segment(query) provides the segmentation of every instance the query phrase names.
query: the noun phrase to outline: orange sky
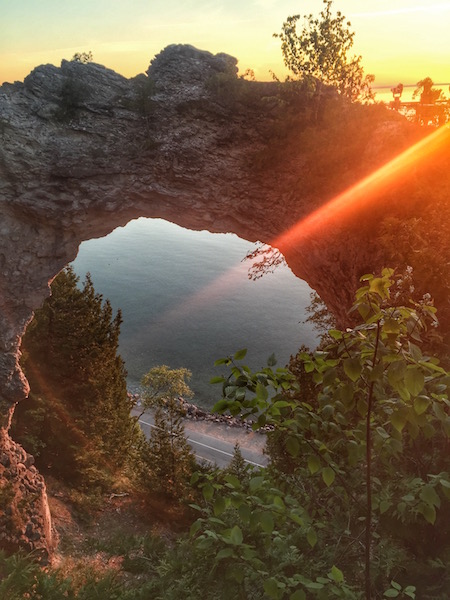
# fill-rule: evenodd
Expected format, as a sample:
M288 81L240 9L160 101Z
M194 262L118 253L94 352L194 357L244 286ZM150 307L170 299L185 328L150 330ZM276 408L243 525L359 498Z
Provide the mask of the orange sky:
M270 69L283 77L284 73L279 41L272 37L273 32L279 32L286 17L293 14L319 13L324 5L320 0L20 0L0 0L0 82L22 80L36 65L48 63L59 65L63 58L70 59L75 52L92 50L95 60L129 77L146 70L152 57L167 45L173 43L189 43L212 52L226 52L238 57L240 69L253 68L258 79L270 79ZM354 51L363 56L365 71L376 75L376 85L413 84L428 75L437 83L450 82L450 2L418 0L414 2L399 0L334 0L333 12L340 10L352 23L351 29L356 33Z

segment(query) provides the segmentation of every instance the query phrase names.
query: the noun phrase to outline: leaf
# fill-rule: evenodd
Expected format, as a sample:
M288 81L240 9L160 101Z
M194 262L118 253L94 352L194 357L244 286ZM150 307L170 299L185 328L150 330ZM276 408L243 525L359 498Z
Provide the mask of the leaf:
M305 587L306 587L309 589L313 589L317 590L319 589L323 589L324 585L322 583L310 581L304 583Z
M418 397L414 399L414 409L417 415L420 415L424 413L427 409L431 402L430 398L426 396L418 396Z
M241 545L243 541L243 535L242 531L239 526L236 525L230 530L229 535L230 542L234 545Z
M304 521L300 516L300 515L295 512L291 511L289 515L292 521L302 527L304 526Z
M268 391L266 387L260 382L258 382L255 390L256 396L258 400L261 400L265 402L268 398Z
M312 362L304 362L304 368L306 373L310 373L314 371L315 367L314 363Z
M416 362L420 362L423 358L422 352L420 348L416 345L411 342L408 342L409 348L410 353L412 357Z
M400 410L393 413L390 417L390 421L393 426L398 432L402 431L406 423L406 416L405 411L400 411Z
M388 437L390 437L388 433L383 427L379 426L376 429L376 431L381 438L385 440L390 438Z
M359 358L346 358L343 363L344 370L347 376L354 382L359 378L362 371L362 366Z
M263 584L264 590L267 595L272 598L277 599L280 597L278 583L276 579L272 578L265 580Z
M217 496L215 500L213 508L214 514L217 517L221 515L225 510L226 506L226 502L224 497L220 496Z
M274 403L273 402L272 408L276 408L278 409L283 408L290 407L294 404L291 402L290 402L283 400L279 400Z
M376 277L372 279L371 279L369 283L369 292L374 292L378 294L381 298L385 298L386 296L385 288L385 284L382 278L378 278Z
M382 500L380 503L379 508L380 514L383 514L390 508L391 504L391 503L385 500Z
M340 330L332 329L328 331L328 333L333 339L338 340L342 339L343 335L343 334Z
M241 488L241 483L237 477L235 475L231 474L226 474L224 480L225 478L226 483L228 484L227 487L237 490Z
M439 497L434 488L430 485L425 485L421 491L419 495L422 500L431 506L435 506L440 507L441 502Z
M418 509L424 517L428 523L432 524L432 526L435 522L436 518L436 511L434 507L428 504L421 504Z
M236 352L233 357L235 361L239 360L241 360L246 357L247 351L247 349L244 348Z
M289 600L306 600L306 595L304 591L299 589L300 590L297 590L289 596Z
M365 417L367 415L368 407L366 400L362 398L359 398L357 404L357 410L361 417Z
M344 581L344 577L343 573L339 568L334 565L333 565L331 569L330 575L333 580L337 583L340 583Z
M197 520L191 525L190 530L190 536L194 536L201 527L201 521L199 520Z
M228 365L230 364L230 360L228 357L224 357L224 358L217 359L214 363L214 366L218 366L223 364Z
M248 524L250 521L251 516L252 512L250 507L246 504L241 504L238 509L239 515L244 524Z
M300 449L300 444L297 438L293 436L289 436L286 440L286 448L290 455L294 457L298 456Z
M363 319L365 321L370 312L370 306L366 303L362 302L357 305L358 311Z
M210 379L210 384L213 384L222 383L225 381L224 377L220 376L215 376Z
M263 512L259 515L259 520L262 528L264 532L268 533L272 533L272 532L274 528L274 520L273 516L270 512L267 511Z
M310 528L307 533L307 535L306 537L309 544L313 549L317 542L317 535L314 529L312 528Z
M384 333L389 334L398 334L400 331L400 327L399 323L396 319L392 318L387 318L384 323L383 328Z
M202 492L203 496L206 501L210 501L213 497L214 493L214 489L212 485L210 483L206 483L204 487L203 485Z
M256 476L251 479L249 483L250 491L253 492L260 488L263 484L264 480L264 476Z
M267 366L271 367L276 365L277 361L276 357L274 353L273 353L268 357L267 362Z
M234 556L234 550L231 548L224 548L218 552L216 556L216 560L220 560Z
M321 463L320 459L316 456L312 455L308 457L307 465L308 463L308 468L311 474L313 474L317 472L320 468Z
M407 388L409 392L412 396L417 396L422 390L424 386L424 375L422 371L418 368L413 366L407 369L405 375L405 383Z
M399 596L399 591L391 588L391 589L386 590L383 595L386 597L393 598L395 598Z
M406 364L402 361L397 361L390 363L387 373L388 380L392 387L396 390L396 385L399 381L403 380L406 369Z
M335 474L334 470L330 467L325 467L322 471L322 478L325 484L329 487L331 486L335 479Z

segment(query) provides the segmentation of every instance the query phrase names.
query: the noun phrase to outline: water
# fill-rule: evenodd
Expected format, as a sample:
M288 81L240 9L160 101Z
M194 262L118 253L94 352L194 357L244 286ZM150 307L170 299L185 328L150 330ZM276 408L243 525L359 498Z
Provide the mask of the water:
M220 387L209 385L210 378L222 373L214 364L215 359L232 354L245 346L248 350L246 363L253 368L264 367L270 354L275 353L280 367L285 365L301 344L315 347L316 337L311 326L303 324L311 290L305 282L296 278L287 266L279 267L275 272L255 281L248 279L248 262L241 261L255 245L232 234L216 234L186 230L166 221L140 218L104 237L84 242L72 266L81 279L90 271L96 291L111 301L114 310L121 308L123 316L119 350L126 363L129 388L136 388L142 376L153 366L166 364L172 368L187 367L193 374L190 384L195 393L194 402L209 408L220 396Z
M375 94L375 98L376 102L383 102L388 104L393 100L393 96L391 88L396 87L397 82L391 86L387 86L373 87L373 91ZM413 95L418 86L410 84L404 86L403 91L401 97L401 101L404 102L418 101L420 98L413 98ZM449 95L449 83L445 83L443 84L435 84L433 87L441 90L447 98Z

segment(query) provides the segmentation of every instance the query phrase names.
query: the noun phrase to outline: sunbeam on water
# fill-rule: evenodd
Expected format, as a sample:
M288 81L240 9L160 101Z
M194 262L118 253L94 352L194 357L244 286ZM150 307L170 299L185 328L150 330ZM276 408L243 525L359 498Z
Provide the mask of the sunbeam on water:
M193 372L191 386L196 393L195 402L209 407L218 397L219 388L208 383L211 377L218 374L218 369L213 366L216 359L247 346L249 365L255 368L264 366L269 355L274 352L280 366L284 366L301 344L315 347L316 337L311 326L303 324L311 290L307 284L295 277L288 267L284 266L256 281L248 280L249 263L242 260L254 245L231 234L214 234L204 231L189 231L162 220L142 218L129 223L126 227L117 229L107 237L83 243L73 267L82 280L87 271L91 273L96 291L109 298L114 309L122 308L123 315L120 343L120 352L126 363L129 387L135 387L144 373L155 365L166 364L174 368L184 366Z

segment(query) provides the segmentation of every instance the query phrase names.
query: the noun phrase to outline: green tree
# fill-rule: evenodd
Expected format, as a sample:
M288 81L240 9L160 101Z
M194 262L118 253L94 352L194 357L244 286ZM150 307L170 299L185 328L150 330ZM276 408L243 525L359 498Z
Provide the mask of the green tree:
M186 381L191 375L189 370L184 368L172 369L165 365L154 367L141 379L142 388L143 410L155 408L154 423L148 444L147 461L149 468L148 477L151 484L168 496L177 499L184 499L188 487L188 483L195 464L195 457L187 441L183 423L184 411L182 400L194 396Z
M353 45L354 33L349 30L350 24L339 10L334 17L331 11L332 0L322 0L325 6L317 18L312 14L304 15L300 32L297 28L301 21L301 15L290 16L283 24L281 33L273 36L280 39L284 63L295 79L303 83L314 95L316 109L314 120L320 120L324 107L325 98L327 94L327 85L337 89L339 93L353 101L359 99L367 99L372 97L370 86L374 79L370 74L365 77L360 55L349 57L349 52Z
M31 442L36 445L29 450L38 454L38 463L42 468L51 467L57 474L82 485L92 485L125 464L134 425L129 413L132 406L126 387L126 373L123 361L117 353L121 320L120 310L114 317L110 303L95 292L91 278L87 274L83 287L79 287L79 279L69 266L52 282L52 295L37 312L24 337L23 344L23 366L32 389L29 400L21 404L16 412L15 428L17 437L26 446Z
M93 61L93 56L92 51L88 51L90 52L78 52L74 54L71 60L75 62L77 62L85 64L89 63Z
M442 593L448 584L444 566L448 552L448 518L450 487L447 452L450 433L449 373L440 366L438 360L421 352L421 334L435 319L435 308L423 302L407 306L393 306L389 297L394 283L393 271L386 269L380 277L364 276L353 309L361 320L353 329L329 331L333 341L328 347L313 354L302 352L299 357L316 386L316 397L303 396L297 378L287 369L266 368L254 374L240 362L243 352L216 362L231 366L230 376L223 379L223 396L216 409L255 420L255 428L269 423L284 436L285 448L294 460L294 466L285 477L268 469L251 478L248 493L236 478L229 477L226 485L197 477L205 502L203 516L192 529L197 544L215 554L217 567L225 569L229 578L241 587L263 569L264 591L271 598L373 598L384 588L386 597L415 597L416 587L421 599ZM283 562L275 561L275 548L283 549ZM287 552L293 544L296 552Z

